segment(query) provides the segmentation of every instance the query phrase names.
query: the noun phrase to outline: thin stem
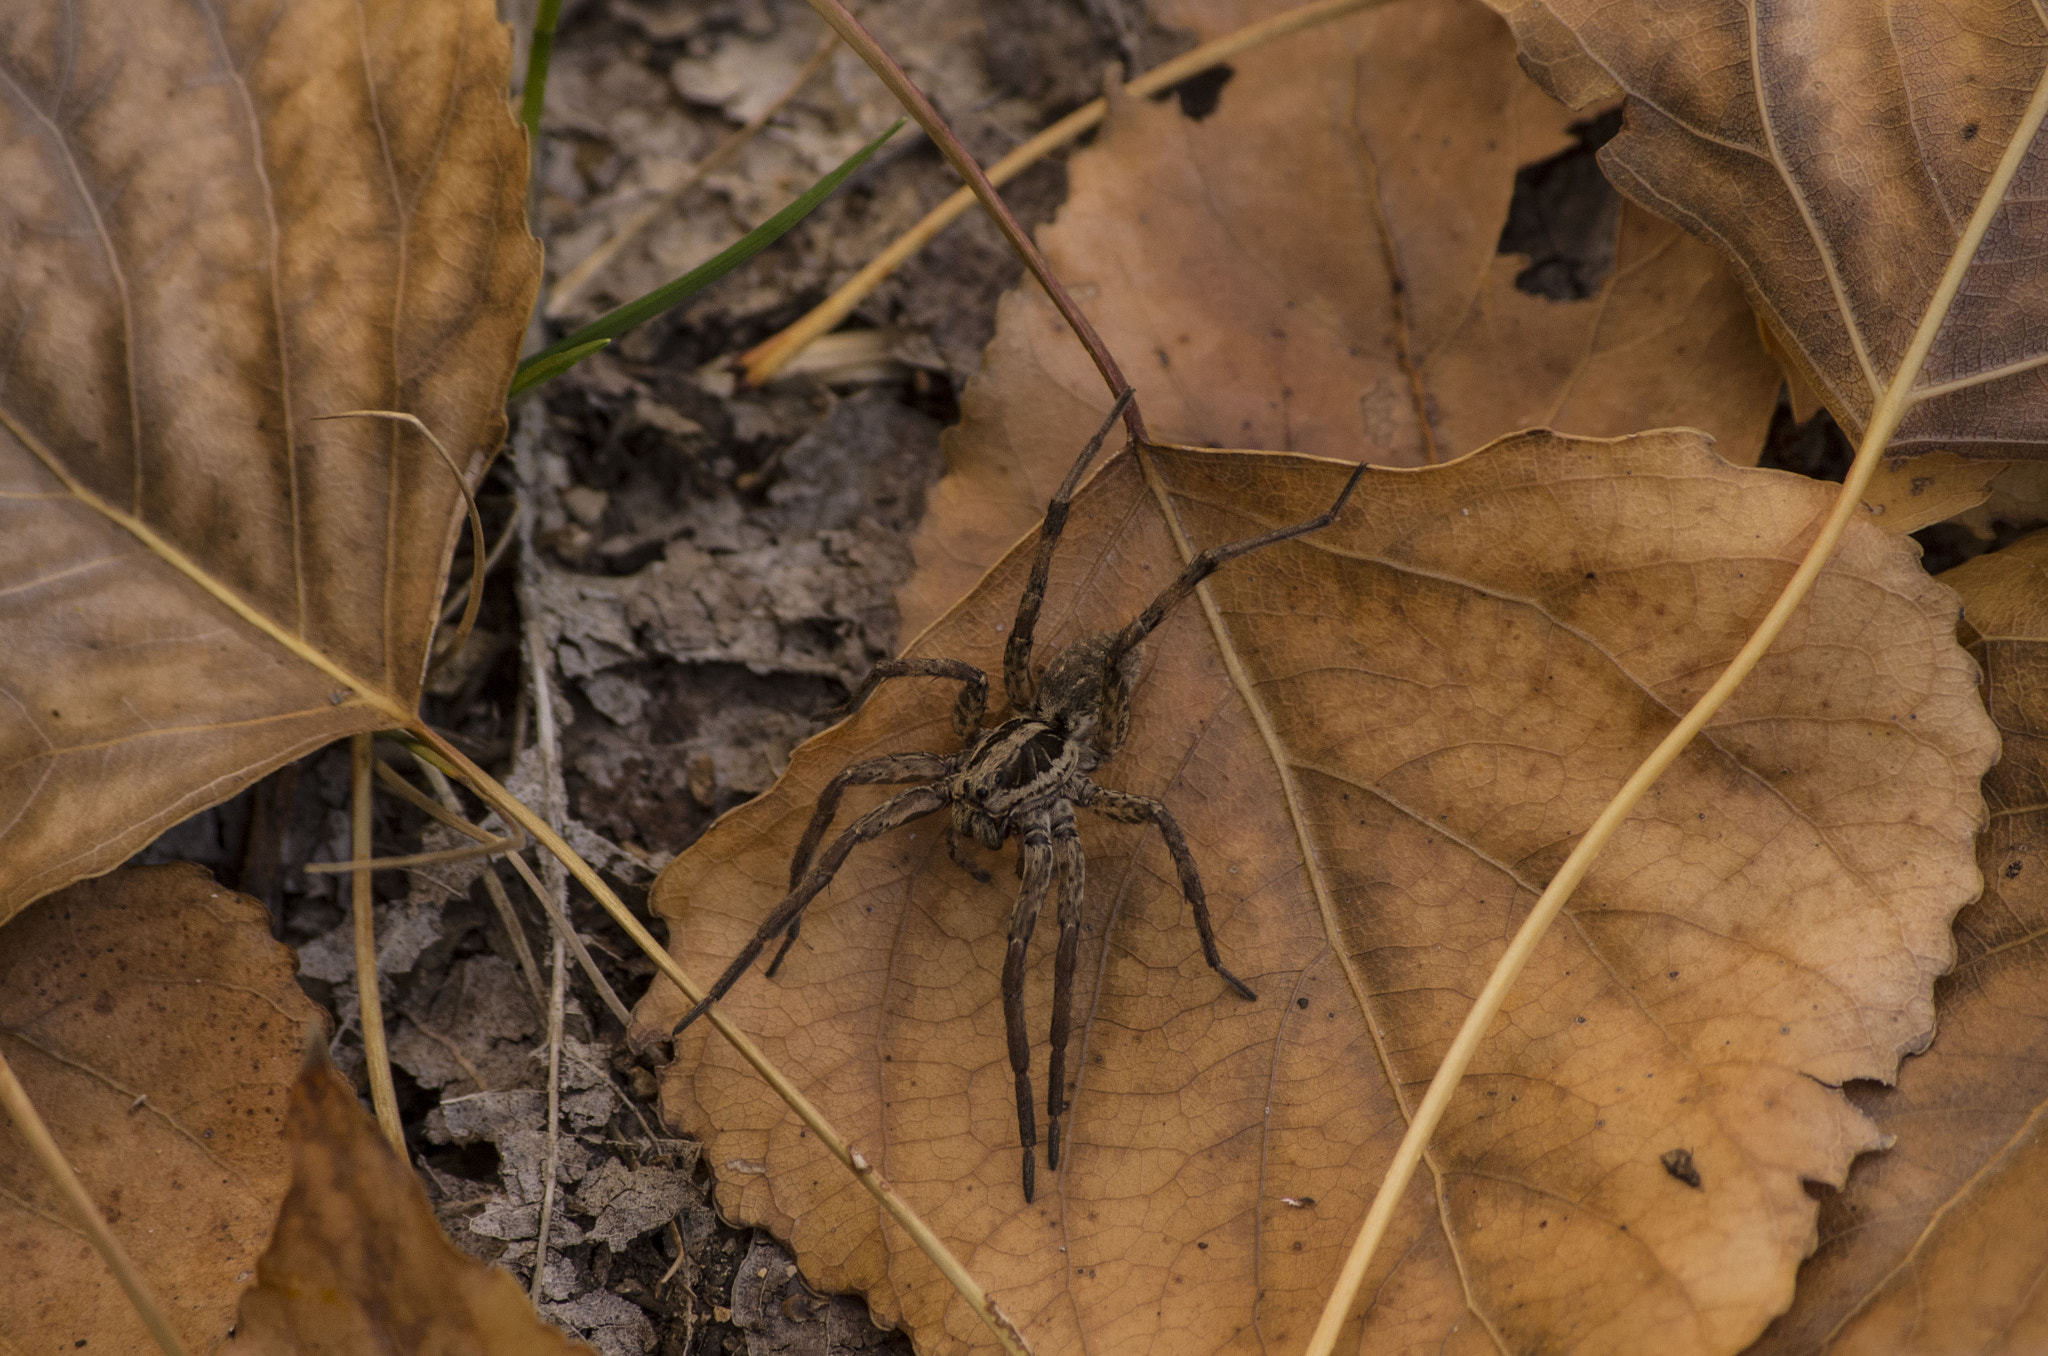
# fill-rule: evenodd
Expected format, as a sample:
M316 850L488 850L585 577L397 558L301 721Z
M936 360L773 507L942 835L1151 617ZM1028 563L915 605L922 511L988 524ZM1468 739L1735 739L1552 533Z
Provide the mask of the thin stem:
M760 385L771 379L812 342L836 329L872 291L913 255L977 202L973 187L962 187L945 199L821 303L788 328L739 356L748 385ZM1384 4L1389 0L1319 0L1250 25L1164 63L1126 85L1123 92L1132 99L1157 94L1244 51L1356 11ZM1108 100L1098 97L1039 133L986 169L989 184L1000 187L1040 160L1103 122L1108 112Z
M808 0L811 6L870 67L911 114L974 193L1015 252L1040 283L1100 372L1114 398L1130 387L1103 341L996 191L987 176L919 89L839 0ZM1126 425L1133 439L1142 444L1149 440L1136 401L1126 408Z
M56 1142L5 1057L0 1050L0 1108L4 1108L36 1160L69 1209L73 1217L112 1272L147 1329L166 1356L187 1356L182 1342L156 1302L129 1254L111 1231Z
M511 855L504 859L512 864L548 918L553 936L563 940L606 1007L623 1028L630 1029L632 1024L631 1013L598 968L586 945L574 929L556 897L521 856Z
M1010 1356L1028 1356L1028 1346L988 1293L929 1226L862 1155L853 1150L822 1113L715 1005L704 1017L804 1123L821 1144L876 1200L970 1305L976 1315ZM663 948L602 879L551 827L439 734L421 722L410 727L412 734L457 770L464 782L510 823L518 823L570 871L692 1005L702 998L704 991Z
M543 1193L530 1292L531 1301L537 1306L541 1300L559 1160L560 1063L562 1048L566 967L566 949L560 933L553 938L550 998L548 1012L547 1148Z
M351 875L360 1028L365 1047L366 1067L376 1118L387 1139L404 1160L407 1154L398 1112L383 1019L374 929L373 873L362 866ZM352 851L358 860L372 858L372 734L365 732L351 737L352 798L351 807Z
M1897 426L1920 397L1912 389L1949 309L2016 172L2048 112L2048 77L2043 77L1954 251L1908 348L1877 405L1831 513L1776 602L1728 668L1641 765L1581 839L1515 935L1459 1031L1416 1112L1350 1252L1306 1350L1308 1356L1330 1356L1362 1286L1370 1262L1459 1083L1512 986L1545 933L1606 845L1641 799L1754 668L1803 601L1860 508L1861 499Z
M494 867L487 864L481 876L494 907L507 931L523 974L538 1006L546 1006L545 989L524 928ZM461 806L445 773L423 759L418 759L451 825L471 837L490 837L485 831L461 818ZM378 777L389 785L394 783L413 789L395 772L379 762Z

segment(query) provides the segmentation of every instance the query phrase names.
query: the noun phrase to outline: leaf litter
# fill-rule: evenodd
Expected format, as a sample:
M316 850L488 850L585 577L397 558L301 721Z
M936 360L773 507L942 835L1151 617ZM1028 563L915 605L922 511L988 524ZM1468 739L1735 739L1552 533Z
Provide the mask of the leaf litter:
M997 997L1012 883L978 884L945 859L942 824L913 823L848 861L775 982L751 974L723 1004L952 1239L1035 1345L1153 1349L1193 1333L1209 1348L1304 1338L1403 1121L1493 959L1578 830L1739 645L1792 569L1832 494L1809 480L1727 466L1693 433L1605 441L1524 434L1439 469L1371 477L1342 521L1214 576L1214 615L1184 608L1153 638L1130 743L1104 776L1116 788L1166 798L1195 847L1224 949L1263 1000L1233 1000L1203 964L1162 848L1129 829L1089 822L1090 883L1070 1152L1031 1208L1015 1188L1015 1108ZM1666 1350L1728 1350L1782 1307L1814 1217L1803 1180L1834 1181L1882 1135L1831 1086L1888 1074L1932 1033L1931 980L1950 958L1949 921L1976 889L1977 779L1997 748L1951 633L1955 602L1894 536L1860 526L1827 574L1816 606L1645 805L1541 957L1460 1093L1373 1284L1361 1344L1475 1328L1515 1348L1658 1340ZM664 1108L705 1143L725 1209L786 1236L822 1284L858 1286L937 1351L977 1349L983 1333L743 1067L692 1029L664 1078ZM1190 550L1302 518L1334 497L1340 463L1160 448L1106 467L1075 504L1043 624L1048 648L1129 616ZM798 753L782 784L723 820L656 883L677 950L709 968L734 954L782 894L787 862L825 779L856 758L947 747L946 701L903 681ZM1028 540L910 651L996 668L1031 546ZM666 1034L682 1006L658 985L637 1018L644 1036ZM1032 1014L1050 1002L1046 937L1026 990ZM1695 1193L1663 1165L1677 1147L1716 1189Z
M781 398L773 391L764 396L728 396L729 386L722 373L700 368L704 360L742 345L746 333L761 334L761 326L771 324L777 307L785 308L816 278L829 275L833 267L859 262L865 248L888 234L887 219L902 216L905 203L917 208L949 185L931 164L920 165L916 156L905 155L895 170L898 174L916 174L917 191L905 194L891 198L889 188L877 190L867 201L849 205L838 219L820 223L815 235L824 239L798 240L779 263L773 256L762 261L775 271L762 276L758 286L744 287L748 279L736 279L726 293L705 300L691 317L691 329L674 324L651 328L648 333L637 337L620 356L629 384L622 386L615 379L558 392L554 399L557 422L589 430L587 446L598 454L594 462L587 460L571 470L558 490L560 497L559 524L605 528L605 532L591 532L592 541L578 544L570 532L551 542L550 565L571 575L596 570L583 578L609 582L628 577L646 566L644 561L633 559L633 552L666 551L670 539L658 531L637 544L629 542L625 551L609 556L592 552L589 547L659 527L658 517L675 512L674 502L658 502L644 515L640 511L646 499L632 490L622 492L617 477L622 461L628 473L643 458L636 456L654 448L657 457L681 449L701 463L708 458L713 474L707 477L708 487L694 486L686 497L694 510L700 500L726 498L731 506L718 511L723 522L744 521L749 511L758 506L758 486L752 494L734 494L731 482L768 463L816 423L822 410L836 408L815 386L791 388L802 393L794 400ZM731 619L737 627L751 623L751 635L765 638L750 651L757 659L730 664L717 659L689 661L694 667L681 669L676 658L656 644L647 644L646 633L633 637L634 655L624 662L603 663L616 657L594 643L592 650L599 661L585 674L580 675L573 699L571 742L594 732L607 736L613 731L633 728L634 688L645 689L650 695L641 708L643 717L650 706L658 713L663 705L695 706L716 716L737 705L755 704L757 724L736 726L731 733L718 732L698 735L699 745L685 762L685 768L702 768L704 755L711 755L713 772L693 778L689 773L647 792L618 796L619 802L635 807L629 811L604 806L603 799L609 789L605 779L613 778L609 786L632 788L638 779L643 786L651 773L646 767L615 770L618 765L605 765L601 755L585 765L598 775L572 779L579 810L587 804L590 818L627 845L626 850L615 850L613 861L632 875L628 862L661 861L668 853L682 848L713 812L739 800L772 773L780 755L772 755L762 764L752 764L753 750L762 747L787 749L814 725L812 713L829 703L837 676L818 671L824 666L789 673L776 668L794 654L814 658L819 651L832 652L835 644L792 644L788 636L801 634L803 617L777 612L772 606L763 612ZM661 137L674 135L674 127L648 130L632 123L638 109L656 109L652 122L677 116L678 103L661 87L666 65L679 53L691 56L713 55L728 47L737 48L780 33L792 24L792 14L801 20L801 11L761 5L714 6L704 11L693 9L683 16L655 5L627 5L616 0L609 8L609 27L596 25L588 47L599 53L616 40L621 27L631 28L649 41L639 49L620 43L630 61L602 67L597 78L587 81L587 87L596 90L600 104L609 104L609 125L576 118L564 118L565 133L557 137L562 154L551 158L549 189L567 188L550 203L554 224L563 221L563 204L568 204L572 212L586 202L598 202L592 192L602 193L607 185L626 184L616 203L597 203L598 210L585 214L586 230L590 218L620 209L634 189L626 180L641 171L642 150L650 162L661 153L654 147ZM938 343L936 350L916 346L897 336L914 334L912 330L894 330L887 345L868 344L863 351L884 353L881 369L863 374L872 391L875 378L882 378L881 390L887 391L900 382L899 408L944 419L950 414L947 390L949 376L957 382L976 366L981 341L987 334L987 300L1016 273L1015 265L989 244L994 233L978 220L968 222L928 254L929 265L921 261L864 313L864 318L885 327L907 324L929 327ZM887 650L886 621L860 615L848 626L848 613L861 614L863 601L887 592L888 584L878 588L865 577L868 562L825 561L842 569L849 576L846 583L831 587L835 591L822 595L832 601L823 614L834 632L851 632L857 643L848 645L844 633L837 638L837 651L845 666L852 667L859 648L876 644ZM238 806L225 807L221 814L208 816L214 827L198 829L198 837L213 836L212 846L230 877L249 860L260 836L252 807L260 797L246 795ZM1058 73L1046 85L1039 104L1028 109L1013 101L1008 108L996 110L1004 116L1019 116L1026 122L1065 99L1077 100L1095 92L1094 82L1078 78L1085 63L1075 62L1069 52L1058 65L1041 61L1040 71L1050 67ZM1019 63L1016 53L1031 45L1018 40L1027 37L1061 51L1058 42L1046 39L1044 33L1085 31L1085 22L1079 30L1054 24L1041 25L1026 34L998 33L1009 38L1000 53L989 52L985 59L991 67L1009 63L1005 73L1013 88L1020 83L1018 71L1030 72L1030 62ZM502 742L515 710L502 677L493 679L486 665L479 688L499 694L485 704L496 708L496 716L475 728L476 737L486 745L494 738ZM753 172L735 169L726 183L705 190L713 196L707 200L701 193L693 205L698 206L728 202L740 207L747 192L759 193L762 204L768 201L770 189L749 187ZM1054 165L1040 176L1041 184L1024 183L1018 186L1029 214L1044 212L1057 197L1062 172ZM961 61L960 50L937 42L922 51L923 63L906 56L920 80L929 81L932 65ZM693 1239L701 1235L709 1256L717 1255L722 1245L714 1241L709 1207L698 1207L695 1216L685 1212L686 1220L698 1220L703 1227L696 1232L685 1226ZM947 107L973 145L979 136L994 136L999 149L1002 132L981 126L961 108ZM658 806L675 798L679 779L681 792L699 813L665 822ZM1138 41L1125 46L1163 45L1168 48L1187 40L1155 29L1138 35ZM821 374L844 396L862 387L846 385L844 378L853 368L825 368ZM476 1188L469 1178L444 1175L434 1180L446 1182L452 1192L474 1194ZM401 837L412 837L417 827L403 816L386 815L392 827ZM629 511L628 532L620 533L608 519L617 516L615 505L625 500ZM707 110L703 105L683 102L680 115L685 122L703 120ZM736 752L747 751L738 761L750 763L745 769L721 768L718 759L727 751ZM906 49L896 41L900 35L889 31L887 16L872 20L900 54ZM655 78L646 90L632 83L634 62ZM562 177L564 160L581 170L596 169L589 177L573 180ZM315 821L324 813L330 825L340 801L330 796L324 800L325 810L314 810ZM670 242L668 260L684 259L693 246ZM435 1152L468 1152L491 1137L465 1145L450 1143ZM822 128L828 120L813 109L810 115L800 113L794 121L800 123L807 116L814 118L810 126ZM836 71L831 81L821 81L821 88L840 90L845 83ZM658 258L650 268L648 282L665 280ZM700 216L695 210L672 214L673 219L688 223ZM659 183L660 166L644 171L644 183ZM461 1096L462 1083L452 1079L439 1085ZM582 1211L580 1228L595 1225L599 1217ZM824 141L815 141L812 149L801 152L815 157L824 154ZM283 831L294 838L303 833L296 818ZM429 1066L424 1046L413 1062L424 1070ZM472 929L461 947L476 947L479 934ZM465 695L461 707L472 707L478 694L475 689ZM717 1265L703 1267L704 1275L714 1278L721 1274ZM565 657L563 668L567 677L570 665L583 661L580 657ZM714 787L708 796L696 796L692 788ZM621 1084L632 1081L629 1071L617 1070ZM1096 51L1104 50L1100 33L1092 37ZM730 422L720 425L719 412L730 411ZM706 233L706 238L728 229L723 224ZM649 139L645 146L632 143L644 133ZM613 719L615 714L626 714L630 718L622 724ZM555 256L564 260L574 258L566 249ZM564 34L573 48L574 26ZM593 512L596 495L607 499ZM603 1290L586 1290L583 1294L603 1296ZM716 1322L717 1307L710 1307L709 1318ZM854 607L837 608L846 600L854 600ZM347 856L345 850L327 853L331 857ZM769 463L770 486L777 468ZM443 1054L441 1072L452 1062ZM806 133L799 126L795 138L800 141ZM687 1262L688 1271L699 1270L694 1262ZM599 1249L590 1255L601 1258L607 1254ZM1083 41L1076 50L1088 50L1088 41ZM972 87L973 73L961 88ZM495 1175L487 1169L480 1174L487 1179ZM672 78L666 90L678 89ZM500 675L504 671L502 653L499 658ZM763 654L772 655L763 663L757 658ZM912 7L903 7L904 14L914 14ZM302 794L296 798L303 805L308 798ZM620 287L621 293L632 291L629 285ZM644 1289L638 1293L643 1300L649 1297ZM661 25L666 39L654 30ZM1225 101L1235 96L1232 92L1225 92ZM579 516L570 505L584 509ZM741 216L733 218L735 225L745 219ZM572 1201L586 1199L572 1193ZM288 905L286 915L289 920L293 909ZM615 683L605 683L607 677L619 680ZM585 518L595 519L594 524L585 524ZM295 884L288 893L298 895ZM877 7L894 12L894 6ZM648 1311L659 1314L660 1305ZM973 262L963 268L963 258ZM785 164L791 163L784 148ZM481 960L481 954L466 959ZM573 501L569 495L581 491ZM1522 267L1516 260L1506 262ZM263 831L277 833L274 827Z

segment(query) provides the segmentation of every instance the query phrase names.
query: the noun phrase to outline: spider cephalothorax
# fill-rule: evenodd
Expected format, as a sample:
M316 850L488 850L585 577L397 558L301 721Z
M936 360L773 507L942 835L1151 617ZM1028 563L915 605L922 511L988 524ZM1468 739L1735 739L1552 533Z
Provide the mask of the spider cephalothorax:
M791 863L790 892L706 994L677 1024L678 1032L727 992L778 931L785 937L766 972L773 977L798 935L804 908L830 883L854 847L925 815L950 808L949 848L955 861L982 883L992 878L963 851L966 840L994 850L1010 837L1019 839L1021 885L1012 916L1002 986L1009 1055L1016 1081L1024 1198L1034 1198L1036 1136L1023 1005L1024 969L1034 925L1048 898L1056 896L1059 927L1051 1036L1047 1147L1048 1165L1056 1168L1085 871L1075 815L1077 806L1114 821L1156 824L1169 848L1209 966L1245 1000L1257 995L1222 964L1200 878L1183 832L1162 801L1101 787L1088 775L1115 755L1129 733L1132 691L1142 667L1142 642L1217 566L1254 550L1319 529L1334 521L1364 471L1354 473L1331 508L1317 518L1198 554L1150 605L1122 629L1090 635L1061 651L1040 679L1031 672L1032 638L1072 493L1130 398L1126 391L1048 504L1032 569L1004 654L1004 683L1012 715L993 729L983 729L989 685L985 672L956 659L896 659L878 664L849 705L854 709L881 680L914 675L962 682L952 721L964 748L953 754L905 753L853 764L827 784ZM859 817L818 856L818 848L849 785L917 784Z

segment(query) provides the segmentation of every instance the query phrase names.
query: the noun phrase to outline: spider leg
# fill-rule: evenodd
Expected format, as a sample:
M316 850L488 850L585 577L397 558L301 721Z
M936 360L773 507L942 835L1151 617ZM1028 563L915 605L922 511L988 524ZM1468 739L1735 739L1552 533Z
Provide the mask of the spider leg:
M858 710L868 696L881 682L892 678L918 676L951 679L965 684L956 701L953 718L956 735L966 744L979 729L986 710L988 679L985 672L960 660L915 658L901 658L880 661L871 670L861 686L847 703L830 714L838 720Z
M877 758L852 765L838 773L819 796L812 818L792 858L788 887L793 891L799 886L848 786L855 785L890 784L935 780L950 774L956 760L945 756L916 752ZM790 923L783 942L766 969L767 976L773 977L800 933L801 914Z
M1058 1168L1060 1140L1060 1118L1067 1106L1064 1094L1066 1053L1071 1030L1073 986L1084 900L1085 862L1071 805L1061 801L1053 810L1051 851L1058 874L1058 916L1060 935L1056 958L1049 1075L1047 1148L1049 1168Z
M904 824L943 808L948 802L944 791L930 786L918 786L894 796L855 820L827 849L819 862L762 923L759 929L704 996L676 1024L671 1034L679 1034L735 985L772 936L792 927L812 900L830 883L854 847L883 835Z
M1029 944L1037 918L1053 880L1054 860L1050 845L1050 817L1041 812L1026 822L1019 836L1024 879L1011 920L1001 988L1010 1061L1015 1078L1022 1157L1022 1191L1027 1204L1034 1198L1036 1133L1029 1073L1030 1045L1024 1010L1024 983Z
M1123 660L1204 580L1227 562L1260 549L1328 527L1338 517L1367 468L1360 463L1328 510L1314 518L1234 543L1206 549L1193 558L1170 584L1111 642L1105 654L1102 713L1094 743L1104 754L1114 754L1128 734L1131 673L1126 672Z
M1202 884L1183 831L1162 802L1149 797L1114 791L1087 781L1076 803L1111 820L1128 823L1151 822L1158 827L1176 866L1183 894L1191 906L1204 955L1208 965L1242 997L1255 1001L1258 994L1222 964Z
M837 809L845 789L854 785L894 784L935 780L953 772L955 760L945 756L914 752L868 760L848 766L835 776L819 795L811 821L793 856L788 886L792 891L799 885Z
M1020 713L1031 708L1037 687L1030 669L1035 624L1047 589L1052 558L1067 521L1070 501L1079 484L1080 478L1136 392L1127 388L1115 403L1101 428L1085 447L1047 506L1030 575L1004 652L1004 683L1012 710Z
M979 882L983 884L992 884L992 875L970 856L957 828L949 825L947 836L948 851L954 862Z

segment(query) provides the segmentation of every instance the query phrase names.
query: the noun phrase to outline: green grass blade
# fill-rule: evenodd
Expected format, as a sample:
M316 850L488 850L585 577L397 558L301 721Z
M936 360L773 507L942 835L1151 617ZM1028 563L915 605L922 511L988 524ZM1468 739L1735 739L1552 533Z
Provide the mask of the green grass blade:
M558 351L551 349L518 368L508 398L558 375L610 345L612 341L606 337Z
M772 244L818 206L905 124L901 118L782 210L714 258L660 288L620 307L520 362L510 392L515 396L549 376L554 376L588 353L558 366L552 361L573 349L590 349L596 341L613 339L678 304L728 274Z
M519 118L527 129L530 147L538 148L539 125L561 4L561 0L540 0L530 43L529 57Z

